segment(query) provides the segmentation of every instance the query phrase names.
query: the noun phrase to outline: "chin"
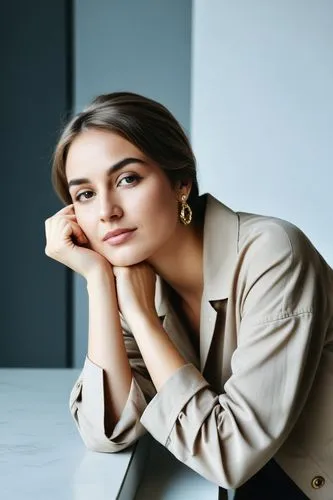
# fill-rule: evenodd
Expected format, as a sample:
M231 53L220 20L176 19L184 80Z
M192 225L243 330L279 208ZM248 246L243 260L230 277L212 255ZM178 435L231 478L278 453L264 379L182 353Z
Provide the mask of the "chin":
M113 258L112 261L109 259L108 259L110 263L114 266L119 267L127 267L132 266L136 264L138 264L143 261L142 260L127 258L123 258L119 257L121 258Z
M148 252L139 252L123 251L123 253L121 249L114 253L117 255L105 255L105 258L109 261L111 265L119 267L127 267L135 265L140 263L148 259L152 255Z

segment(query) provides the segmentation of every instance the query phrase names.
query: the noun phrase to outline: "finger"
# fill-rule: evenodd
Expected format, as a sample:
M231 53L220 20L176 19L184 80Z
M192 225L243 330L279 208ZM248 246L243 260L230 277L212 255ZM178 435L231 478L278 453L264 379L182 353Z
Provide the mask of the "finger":
M62 214L56 213L56 214L49 218L45 220L45 227L48 228L50 224L51 225L52 225L54 221L63 220L65 220L77 222L77 218L75 214Z
M57 215L63 215L76 213L74 211L74 204L71 204L64 207L54 214Z
M70 227L67 231L67 236L72 237L79 243L83 244L87 244L88 243L88 239L85 234L82 230L80 226L75 222L71 222Z
M66 214L62 216L64 218L62 219L76 221L77 219L76 215L75 214L71 215L72 214L66 215Z

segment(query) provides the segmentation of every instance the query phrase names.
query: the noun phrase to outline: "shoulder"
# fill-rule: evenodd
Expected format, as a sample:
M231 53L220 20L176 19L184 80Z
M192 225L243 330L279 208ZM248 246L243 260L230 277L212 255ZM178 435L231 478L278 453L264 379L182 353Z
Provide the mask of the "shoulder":
M243 296L247 300L243 309L248 311L260 304L260 316L272 319L284 316L312 310L324 286L326 271L326 264L305 234L296 226L289 222L278 218L244 213L239 213L239 239L237 276Z
M302 259L308 254L319 254L313 246L308 238L299 227L288 221L277 217L256 214L244 212L236 212L211 195L206 196L206 208L205 231L214 236L207 242L212 244L216 243L220 251L225 246L230 252L234 247L237 238L237 248L238 252L247 251L266 253L272 255L280 253ZM219 231L215 230L218 226Z
M300 228L288 221L275 217L239 212L239 252L247 251L262 258L265 254L269 258L280 256L280 258L287 258L294 263L298 261L306 261L320 258L319 254L308 238Z

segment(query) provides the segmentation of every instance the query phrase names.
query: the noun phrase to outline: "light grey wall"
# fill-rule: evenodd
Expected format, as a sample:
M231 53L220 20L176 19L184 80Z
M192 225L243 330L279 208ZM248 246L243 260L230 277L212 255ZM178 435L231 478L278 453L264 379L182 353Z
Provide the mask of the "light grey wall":
M75 0L74 6L75 26L75 107L77 112L97 94L122 90L134 91L158 100L167 106L175 115L187 131L189 130L190 100L191 34L191 0L125 0L121 1L99 0L93 2L89 0ZM86 284L80 277L75 276L74 315L74 366L78 367L82 366L87 347L88 318Z
M251 211L279 216L295 223L307 233L329 263L333 265L332 207L333 163L333 56L333 2L329 0L272 0L268 2L261 0L237 0L232 2L224 0L193 0L192 56L192 102L191 137L198 161L202 192L209 191L236 210Z

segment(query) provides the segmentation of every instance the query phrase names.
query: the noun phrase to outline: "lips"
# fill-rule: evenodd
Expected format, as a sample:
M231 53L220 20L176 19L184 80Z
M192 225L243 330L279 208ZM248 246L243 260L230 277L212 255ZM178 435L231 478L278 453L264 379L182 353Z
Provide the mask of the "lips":
M104 238L105 243L109 245L114 246L120 245L126 242L132 238L134 233L135 233L136 229L119 229L106 233L106 234Z
M134 231L134 229L126 228L120 228L115 230L107 232L102 240L105 241L112 238L113 238L122 234Z

